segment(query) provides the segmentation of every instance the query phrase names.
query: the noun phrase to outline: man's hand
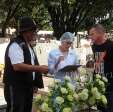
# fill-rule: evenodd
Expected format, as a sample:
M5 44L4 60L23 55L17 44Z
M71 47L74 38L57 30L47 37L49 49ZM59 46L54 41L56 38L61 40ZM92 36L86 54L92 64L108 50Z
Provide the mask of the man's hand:
M36 87L33 88L33 92L35 95L38 91L38 88Z
M100 67L101 63L100 62L96 62L94 65L95 72L98 73L100 72Z
M15 71L28 71L37 72L38 71L42 73L48 73L48 66L44 65L38 65L40 66L36 65L30 65L22 63L18 63L20 64L14 64L13 67Z
M40 65L39 68L40 68L40 72L45 74L48 73L48 66L44 65Z
M101 52L98 60L100 62L104 61L104 57L106 56L106 50L105 52Z
M60 62L64 60L64 56L59 56L58 61L55 66L56 70Z
M59 62L64 60L64 56L59 56L59 60L58 58Z

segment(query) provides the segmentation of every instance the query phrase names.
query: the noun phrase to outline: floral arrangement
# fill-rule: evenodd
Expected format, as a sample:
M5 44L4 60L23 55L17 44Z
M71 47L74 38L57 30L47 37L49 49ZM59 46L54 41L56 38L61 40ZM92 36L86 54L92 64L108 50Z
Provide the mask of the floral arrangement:
M0 64L0 71L4 69L4 64Z
M96 109L97 104L102 106L106 106L107 104L107 100L104 94L105 94L105 91L108 80L104 77L103 77L98 74L96 74L94 79L93 81L92 77L86 75L86 77L84 77L84 80L80 78L77 80L76 87L74 95L75 103L77 110L77 111L81 112L82 110L86 110L86 112L91 112L92 108Z
M4 69L4 64L0 64L0 78L2 78L2 76Z
M47 96L41 96L40 94L36 96L35 101L34 99L34 104L40 112L81 112L82 110L86 110L86 112L91 112L92 107L96 107L97 104L101 105L106 106L107 102L107 100L105 96L104 97L105 91L105 86L108 81L105 77L101 77L101 76L97 74L95 80L92 80L92 78L87 76L87 78L84 78L84 81L79 77L75 79L76 81L76 86L73 85L71 80L70 77L67 76L65 77L63 82L62 82L59 80L55 80L54 84L49 87L50 90Z

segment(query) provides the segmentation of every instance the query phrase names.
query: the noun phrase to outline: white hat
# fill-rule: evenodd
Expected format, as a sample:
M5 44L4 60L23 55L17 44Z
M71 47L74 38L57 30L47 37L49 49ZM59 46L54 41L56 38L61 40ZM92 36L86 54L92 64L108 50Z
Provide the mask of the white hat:
M74 40L74 35L70 32L66 32L61 36L60 41L66 41L73 42Z

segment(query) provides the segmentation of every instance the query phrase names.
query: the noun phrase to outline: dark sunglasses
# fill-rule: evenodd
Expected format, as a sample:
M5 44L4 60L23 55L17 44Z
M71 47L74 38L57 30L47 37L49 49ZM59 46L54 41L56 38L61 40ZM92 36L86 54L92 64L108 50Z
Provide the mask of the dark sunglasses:
M66 42L66 44L71 45L73 43L71 42Z

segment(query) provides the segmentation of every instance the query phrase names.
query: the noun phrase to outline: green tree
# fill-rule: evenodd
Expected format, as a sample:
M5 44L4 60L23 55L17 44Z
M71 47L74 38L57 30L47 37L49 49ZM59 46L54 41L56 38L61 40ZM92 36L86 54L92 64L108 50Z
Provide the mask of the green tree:
M30 16L34 19L35 19L38 24L39 29L51 29L50 24L49 26L50 15L49 17L48 12L44 7L44 6L40 0L31 0L33 1L29 0L1 0L0 3L0 11L1 13L0 20L2 28L2 35L4 38L6 31L6 29L8 26L15 27L17 30L18 26L18 21L21 17L26 16Z
M43 0L45 7L47 8L49 13L51 17L52 26L54 31L54 35L59 39L62 34L67 31L73 32L77 33L78 30L80 30L81 25L85 23L86 22L90 22L86 25L90 25L94 23L101 18L103 18L112 10L113 6L113 1L111 0L79 0Z
M1 6L0 4L0 10L3 12L1 16L2 17L1 21L2 19L1 24L2 22L2 35L4 38L6 30L6 29L9 24L9 23L11 20L11 18L12 20L15 14L19 8L20 3L21 5L22 0L1 0L0 2Z
M47 10L44 6L44 4L42 4L41 0L31 0L33 1L29 0L29 4L27 0L27 3L25 2L22 4L21 5L20 11L19 9L15 17L17 21L18 19L19 18L23 16L29 16L33 18L36 22L38 26L38 28L44 30L42 29L47 29L48 30L52 29L52 26L51 28L49 24L50 18L50 17Z

